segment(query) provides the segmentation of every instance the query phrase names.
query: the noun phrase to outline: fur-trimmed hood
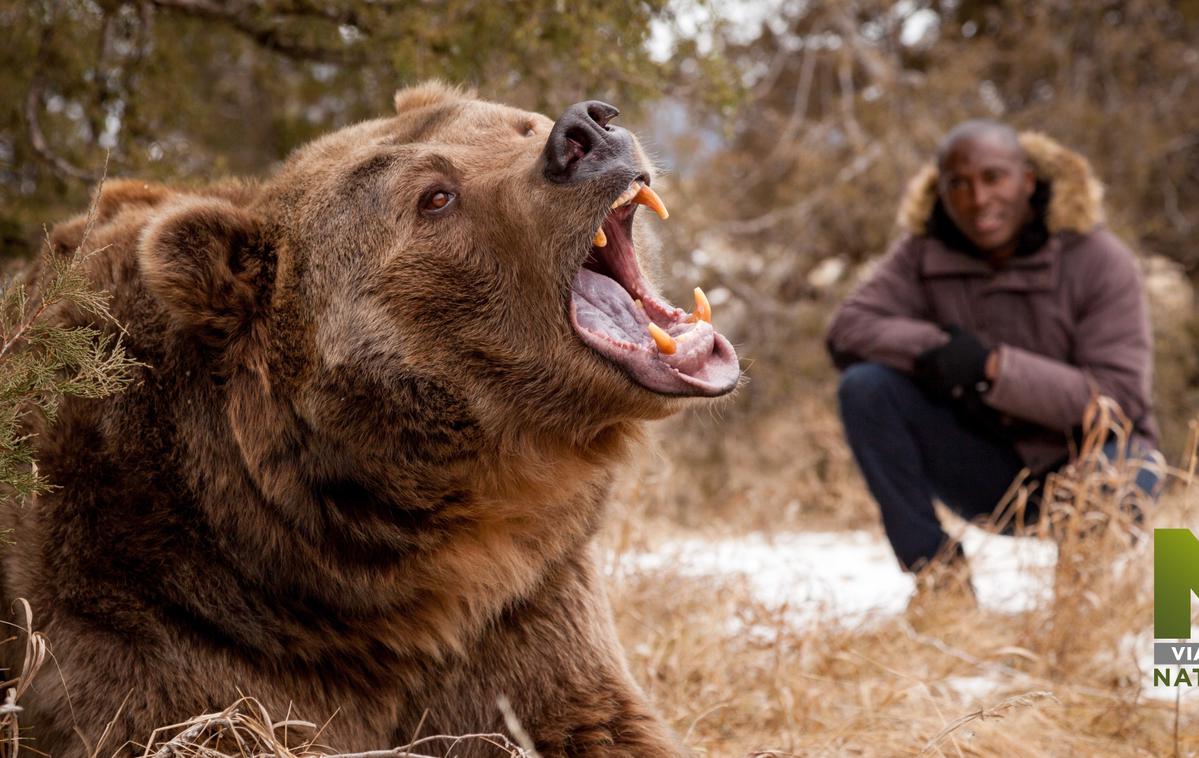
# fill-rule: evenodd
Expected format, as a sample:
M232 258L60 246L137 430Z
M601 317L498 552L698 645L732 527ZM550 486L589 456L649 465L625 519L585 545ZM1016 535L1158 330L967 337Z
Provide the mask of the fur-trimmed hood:
M1022 132L1019 136L1020 144L1033 165L1037 178L1049 184L1051 188L1046 224L1050 233L1072 231L1086 234L1104 221L1103 199L1104 189L1084 157L1039 132ZM918 235L927 234L937 198L938 169L931 161L920 169L907 186L898 212L897 223L903 231Z

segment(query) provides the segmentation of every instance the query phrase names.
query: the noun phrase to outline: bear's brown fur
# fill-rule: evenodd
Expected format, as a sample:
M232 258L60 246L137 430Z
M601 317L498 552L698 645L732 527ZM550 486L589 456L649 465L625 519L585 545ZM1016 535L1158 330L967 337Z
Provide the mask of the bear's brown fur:
M495 701L504 694L543 756L674 756L680 749L643 700L623 661L591 550L613 466L636 437L640 422L674 412L682 401L643 388L580 342L565 315L570 282L613 195L610 187L553 185L538 170L552 121L435 84L399 92L396 116L349 127L301 148L272 179L181 190L131 181L109 182L97 202L98 221L85 241L83 217L56 226L51 242L63 254L84 242L89 277L108 293L132 354L147 366L140 381L107 401L72 400L38 437L40 470L60 488L4 513L16 544L3 549L4 603L27 597L56 657L23 699L27 747L56 756L85 756L116 717L102 752L251 694L273 712L328 723L320 742L343 752L407 743L420 723L422 735L506 731ZM439 219L421 215L421 195L436 186L454 187L461 207ZM460 744L455 755L492 755L482 743ZM61 324L85 317L64 311Z

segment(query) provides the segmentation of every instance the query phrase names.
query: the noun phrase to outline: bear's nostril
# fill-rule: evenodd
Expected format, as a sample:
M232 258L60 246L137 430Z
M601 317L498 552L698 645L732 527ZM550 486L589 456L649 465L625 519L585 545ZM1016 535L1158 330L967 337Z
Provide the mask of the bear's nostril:
M585 130L579 127L572 127L565 132L566 162L568 167L592 151L592 140Z
M555 183L574 183L611 169L615 161L626 167L636 165L630 135L619 127L609 126L608 122L620 113L616 108L598 101L588 101L574 104L556 121L543 150L544 172L546 178Z
M597 101L593 101L587 104L587 114L597 125L606 130L611 131L608 123L614 118L620 114L619 110L609 104Z

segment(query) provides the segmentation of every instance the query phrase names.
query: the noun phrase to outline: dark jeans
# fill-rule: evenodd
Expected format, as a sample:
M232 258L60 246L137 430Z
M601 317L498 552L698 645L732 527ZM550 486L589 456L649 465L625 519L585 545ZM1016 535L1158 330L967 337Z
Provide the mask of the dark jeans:
M1012 444L962 425L948 404L929 399L907 375L878 363L858 363L845 370L839 388L840 410L848 442L870 490L880 508L885 532L903 568L913 571L938 554L948 540L933 508L934 497L968 520L990 516L1024 465ZM1136 482L1139 488L1151 493L1156 483L1156 475L1142 468ZM1114 456L1114 443L1105 452Z

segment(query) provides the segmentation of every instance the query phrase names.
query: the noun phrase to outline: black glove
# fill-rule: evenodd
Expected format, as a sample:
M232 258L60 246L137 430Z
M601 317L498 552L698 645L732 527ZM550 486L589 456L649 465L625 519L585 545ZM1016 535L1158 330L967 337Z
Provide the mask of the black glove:
M928 350L916 357L914 361L914 378L917 384L933 397L958 399L970 394L978 395L989 387L986 377L986 363L991 350L972 334L954 325L943 327L951 339L942 346Z
M986 404L980 396L991 386L986 377L986 362L991 350L973 335L954 325L943 328L951 338L946 344L920 354L914 361L914 379L924 392L935 399L949 402L955 416L961 424L991 438L1007 440L1012 436L1012 430L1003 421L1001 414Z

